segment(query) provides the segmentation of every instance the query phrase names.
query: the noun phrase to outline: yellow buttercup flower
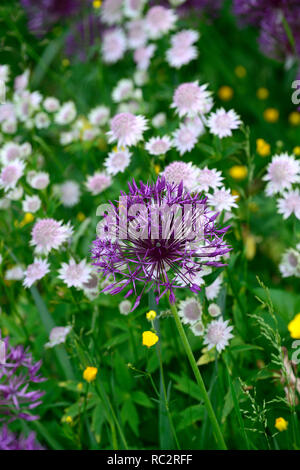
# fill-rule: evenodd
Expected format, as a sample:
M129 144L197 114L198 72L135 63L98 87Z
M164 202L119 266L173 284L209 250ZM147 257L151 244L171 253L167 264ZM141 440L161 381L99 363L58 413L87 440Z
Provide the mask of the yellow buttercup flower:
M156 317L156 312L154 310L150 310L150 311L146 313L146 317L148 321L149 320L150 321L155 319Z
M296 339L300 339L300 313L298 313L294 318L288 325L288 329L292 338Z
M289 121L291 125L296 126L300 125L300 113L296 111L289 113Z
M70 63L69 59L65 58L62 60L62 64L65 68L66 67L70 65Z
M287 430L288 426L288 421L281 417L277 418L276 417L275 423L275 427L281 432Z
M93 3L93 7L96 9L100 8L102 4L102 1L100 0L94 0Z
M72 423L73 420L71 416L67 416L65 419L65 422L69 424Z
M275 108L268 108L264 111L263 115L264 119L268 122L273 123L277 122L279 118L279 111Z
M269 92L267 88L261 87L257 90L257 93L256 94L258 99L263 100L267 99L269 96Z
M155 173L158 174L159 174L160 170L161 169L159 164L155 164L154 167Z
M224 101L228 101L232 99L234 93L233 89L229 86L223 86L219 88L218 93L219 98Z
M244 78L246 76L247 72L245 67L241 65L239 65L234 69L235 73L238 78Z
M260 138L256 140L256 150L259 155L263 157L270 155L271 151L270 143L269 145L264 139Z
M79 222L83 222L84 221L86 217L84 213L83 212L79 212L76 217Z
M297 147L294 147L293 151L294 155L299 156L300 156L300 146L295 146Z
M231 167L229 171L230 176L235 179L238 180L242 180L246 178L248 171L246 166L240 165L234 165L236 166Z
M156 334L151 331L144 331L142 335L143 346L144 345L148 347L148 348L154 345L158 342L159 338Z
M84 370L83 374L83 378L89 383L95 380L97 375L98 369L95 367L88 367Z

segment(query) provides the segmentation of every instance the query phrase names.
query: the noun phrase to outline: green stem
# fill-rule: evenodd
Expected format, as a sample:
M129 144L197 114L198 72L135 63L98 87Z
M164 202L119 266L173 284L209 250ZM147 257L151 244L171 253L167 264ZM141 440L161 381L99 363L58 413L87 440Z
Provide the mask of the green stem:
M171 311L174 317L176 325L184 347L185 351L199 387L201 396L202 399L206 408L207 413L210 420L218 447L222 450L227 450L227 449L220 427L211 404L210 399L206 390L205 385L196 362L191 348L187 338L179 316L177 310L176 306L169 301Z

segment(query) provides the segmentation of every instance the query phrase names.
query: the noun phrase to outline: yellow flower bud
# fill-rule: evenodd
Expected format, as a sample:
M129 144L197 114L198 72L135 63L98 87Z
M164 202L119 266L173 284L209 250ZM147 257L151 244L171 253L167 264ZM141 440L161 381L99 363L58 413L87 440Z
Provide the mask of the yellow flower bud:
M147 320L152 321L150 320L154 320L156 316L156 312L154 310L150 310L150 311L146 313L146 316Z
M256 150L259 155L263 157L270 155L271 151L270 143L269 145L264 139L260 138L256 140Z
M276 417L275 426L280 432L287 430L288 425L288 421L281 417L277 418Z
M267 88L261 87L257 90L257 93L256 94L258 99L263 100L267 99L269 96L269 92Z
M229 171L230 176L234 179L238 180L242 180L246 178L248 171L246 166L240 165L236 165L232 167L231 167Z
M296 111L295 111L289 114L289 121L291 125L296 126L300 125L300 113Z
M234 92L232 88L228 86L222 86L218 91L218 95L220 99L224 101L228 101L232 99Z
M275 108L268 108L264 111L263 115L264 119L268 122L273 123L277 122L279 118L279 111Z
M95 367L88 367L84 370L83 374L83 378L89 383L95 380L97 375L98 369Z

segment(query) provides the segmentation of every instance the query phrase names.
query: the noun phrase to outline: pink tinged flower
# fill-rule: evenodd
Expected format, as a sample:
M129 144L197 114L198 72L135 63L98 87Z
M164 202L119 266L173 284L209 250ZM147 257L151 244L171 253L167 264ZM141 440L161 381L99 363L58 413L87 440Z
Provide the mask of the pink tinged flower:
M173 134L173 146L179 151L180 155L183 155L184 153L189 152L193 149L196 144L198 139L192 127L189 126L184 124L181 124L179 128Z
M33 188L38 190L42 190L46 188L49 184L50 180L49 178L49 174L45 172L38 172L32 171L27 174L27 181L29 185Z
M6 134L15 134L17 129L17 121L14 119L8 119L10 120L5 120L2 124L1 128L3 133Z
M118 103L122 101L127 100L133 95L134 87L133 81L129 79L121 79L117 84L117 86L113 89L112 96L113 101Z
M34 118L35 125L37 129L41 129L48 128L50 124L50 120L48 116L45 112L40 112L36 114Z
M97 195L101 193L107 189L112 183L112 181L111 176L104 172L96 172L92 175L90 177L89 175L85 184L88 191L90 191L93 195Z
M150 45L142 47L139 48L135 50L134 55L134 60L137 65L138 69L142 70L146 70L149 67L150 61L153 56L156 49L156 45L151 44Z
M148 34L151 39L157 39L161 37L168 32L173 29L176 21L177 17L173 10L165 8L162 6L155 6L150 8L147 13L145 19L146 23L146 27Z
M65 343L66 339L72 329L71 325L66 327L55 327L50 331L49 340L50 341L45 344L45 348L51 348L57 345Z
M16 77L14 81L14 89L18 92L20 92L27 88L29 80L29 71L27 68L24 73Z
M72 207L79 203L80 195L80 189L79 185L76 181L68 180L59 186L60 196L60 200L62 204L66 207Z
M204 327L202 322L201 321L192 325L191 328L192 331L195 336L202 336L204 332Z
M11 189L15 188L16 185L19 180L23 175L25 166L23 162L19 160L14 161L3 168L0 174L0 187L4 189L5 193L6 192Z
M292 215L293 214L295 215L297 219L300 219L300 193L298 187L297 189L288 191L284 193L282 198L280 198L277 202L278 212L283 215L283 218L286 219Z
M100 13L101 13L101 17L103 22L109 25L113 25L121 22L121 21L123 17L123 0L104 0L101 6Z
M230 189L226 189L223 187L219 189L215 189L214 193L213 194L209 194L207 195L208 199L208 204L212 206L218 211L229 211L233 208L237 208L238 207L235 201L238 197L231 194Z
M21 158L22 156L21 147L17 144L13 142L8 142L2 147L0 155L1 155L1 160L4 165Z
M183 180L184 187L188 190L192 190L195 184L197 172L197 168L190 163L186 163L181 161L175 161L166 166L162 174L165 178L168 183L173 183L179 185Z
M64 103L56 114L54 119L57 124L63 125L71 123L75 118L77 113L75 105L72 101L71 101Z
M132 302L128 300L123 300L119 305L119 310L122 315L128 315L130 313L132 306Z
M109 153L108 156L104 162L104 165L108 174L113 175L114 175L120 172L124 172L124 171L129 165L132 154L130 153L128 149L124 148L122 149L118 149Z
M213 317L217 317L221 315L221 311L220 307L216 304L215 303L211 303L208 308L208 313Z
M283 277L288 277L293 276L300 277L300 252L294 249L289 249L283 254L281 262L279 266L279 269ZM298 250L300 247L298 246L297 246Z
M41 201L39 197L35 195L33 196L31 196L27 195L23 201L22 204L22 208L24 212L34 213L38 211L40 209L41 205Z
M145 23L143 19L137 19L139 20L134 20L127 23L127 35L128 47L131 49L136 49L140 47L144 46L147 40L147 36L145 28Z
M167 153L168 151L172 146L172 144L171 140L168 136L165 136L161 137L152 137L145 145L145 149L152 155L163 155Z
M216 347L217 351L220 352L229 344L229 340L234 336L231 333L233 327L228 325L229 322L221 319L213 321L208 325L204 341L204 344L208 345L208 350L213 349L211 348Z
M212 300L216 298L219 294L221 288L222 282L222 280L220 276L216 278L214 282L205 288L205 293L206 297L208 300Z
M126 17L131 18L138 18L141 14L145 4L146 0L125 0L124 3L124 13Z
M167 50L166 55L166 59L170 66L178 69L187 64L198 57L198 53L196 47L192 46L188 46L188 47L183 44L184 45L179 45L173 46L169 49Z
M115 63L123 57L126 50L126 37L122 29L118 28L110 31L106 31L103 37L102 48L102 53L103 59L105 63Z
M6 270L4 277L5 280L12 281L10 280L17 281L22 280L24 276L24 271L22 267L18 265L16 265L11 268Z
M36 222L32 230L32 238L30 242L30 245L35 247L35 252L39 254L47 254L53 249L57 249L64 243L72 236L73 230L69 223L65 224L61 221L57 221L48 217L47 219L41 219Z
M290 156L286 153L282 153L273 157L267 168L267 173L262 179L268 182L266 190L267 195L270 196L274 194L279 193L286 189L290 189L293 183L296 183L300 181L300 162L292 156Z
M232 130L238 129L242 122L237 114L234 110L225 111L225 108L220 108L209 116L207 123L209 129L212 134L217 136L221 138L232 136Z
M204 114L210 111L212 107L213 103L211 96L211 93L206 90L208 85L206 84L199 86L198 82L182 83L176 90L173 97L173 101L171 107L174 108L181 118L183 116L188 116L193 117L198 114Z
M113 117L113 118L110 122L110 130L107 134L109 138L108 140L110 143L116 141L118 146L120 147L124 146L125 147L136 145L139 141L143 139L143 133L147 128L147 122L145 118L140 115L136 116L130 113L119 113Z
M197 30L185 29L187 30L182 30L171 37L171 42L172 46L183 46L188 47L192 45L196 42L197 42L199 38L199 34Z
M77 264L73 258L71 258L68 263L62 263L61 267L59 270L59 278L69 287L75 287L81 289L84 287L84 283L88 282L90 278L92 271L92 267L86 263L85 258L78 263Z
M48 97L44 100L43 105L45 110L50 113L58 111L60 104L57 98L53 97Z
M184 300L179 303L178 313L182 319L182 323L192 325L200 321L201 321L202 313L202 308L200 303L195 298L191 297Z
M109 108L101 105L97 107L93 109L92 109L88 116L88 118L91 124L97 126L102 126L106 124L109 118L110 112Z
M221 176L221 172L216 170L217 169L209 169L206 167L204 168L199 170L197 177L196 184L196 188L199 192L200 191L208 192L210 188L215 189L223 185L222 180L225 179Z
M40 258L36 258L32 264L27 266L27 268L24 273L25 277L23 281L23 285L28 288L32 286L36 281L42 279L49 271L49 264L47 261Z

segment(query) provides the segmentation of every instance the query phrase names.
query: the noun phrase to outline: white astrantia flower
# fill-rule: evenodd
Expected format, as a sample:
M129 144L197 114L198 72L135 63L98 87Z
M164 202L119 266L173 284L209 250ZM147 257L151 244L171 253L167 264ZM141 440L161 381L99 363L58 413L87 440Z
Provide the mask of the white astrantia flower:
M28 171L26 179L29 185L33 188L38 190L42 190L46 188L49 184L50 181L49 174L45 172L37 172L33 170L29 172Z
M201 336L203 335L205 330L204 327L203 323L201 321L196 323L191 326L191 330L195 336Z
M0 156L2 164L6 165L15 160L22 158L22 154L20 145L12 141L11 141L4 144L0 152Z
M208 312L212 317L216 317L220 316L222 312L221 311L220 307L215 303L211 303L208 308Z
M194 284L199 287L205 284L205 280L204 277L210 274L212 270L209 266L208 266L203 265L201 271L192 274L189 270L188 267L184 270L184 269L179 273L176 279L176 285L180 285L184 287L185 287L188 281L190 283L190 285Z
M166 8L162 6L152 6L148 11L145 17L145 26L148 33L149 38L153 39L157 39L161 37L168 32L174 28L177 17L174 11Z
M16 119L9 119L4 121L3 122L1 128L3 133L6 134L15 134L17 129L17 123Z
M23 175L25 166L23 161L19 160L15 160L10 163L4 167L2 169L0 175L0 188L3 188L5 192L6 192L11 189L15 188L16 185L19 180Z
M71 257L68 263L62 263L61 267L58 272L59 272L59 278L69 287L75 287L81 289L83 288L84 283L88 282L90 278L92 271L92 266L88 265L85 259L82 260L78 263Z
M119 310L122 315L128 315L130 312L132 307L132 303L128 300L124 299L119 305Z
M112 97L113 101L119 103L119 102L127 100L132 97L134 89L134 85L132 80L128 79L121 79L113 90L112 93Z
M207 89L207 84L199 86L198 81L192 82L184 83L178 86L173 96L173 101L170 108L174 108L180 117L186 116L193 117L200 114L205 114L209 112L213 106L213 102L211 97L211 93Z
M279 267L282 277L288 277L293 276L300 277L300 252L294 249L288 249L283 255Z
M102 3L100 11L102 21L106 24L111 25L117 24L120 23L123 17L123 0L104 0Z
M32 151L32 145L28 142L24 142L24 143L20 145L21 157L21 158L25 158L31 155Z
M71 325L66 327L54 327L50 332L49 338L49 342L46 343L44 347L47 348L51 348L57 345L65 343L66 339L66 338L72 329Z
M216 169L210 169L206 166L205 168L199 170L197 176L195 189L199 192L203 191L207 193L211 187L214 190L218 188L223 185L222 180L224 179L221 175L221 171L217 171Z
M239 128L242 122L240 118L234 110L225 111L225 108L220 108L215 112L211 113L207 120L207 124L209 129L212 134L217 136L222 139L222 138L232 136L232 130L235 130Z
M149 76L146 70L144 70L136 69L133 76L135 84L138 86L142 86L149 82Z
M150 45L140 47L135 50L134 55L134 60L139 70L147 70L150 64L151 59L155 53L156 47L154 44L148 44Z
M235 201L238 199L238 196L232 195L230 191L230 189L226 189L223 187L215 189L213 194L207 194L208 200L208 204L213 207L217 211L229 211L233 208L237 208L238 207Z
M218 297L219 293L221 289L222 284L222 280L221 276L218 276L213 283L206 287L205 288L205 293L206 297L208 300L212 300Z
M127 34L128 47L135 50L136 49L145 45L147 41L147 36L145 28L145 23L144 19L136 19L132 21L130 21L126 24Z
M15 91L20 92L26 89L27 87L29 82L29 78L30 72L27 68L21 75L16 76L15 80L14 81L14 87Z
M173 46L167 50L166 55L166 59L170 66L178 69L187 64L198 57L198 52L196 47L191 45L192 46L187 46L183 44Z
M95 139L99 134L99 129L94 127L90 127L92 128L87 128L83 130L82 135L81 137L83 141L91 141Z
M110 113L110 109L105 106L101 105L94 108L89 112L88 119L91 124L95 126L101 126L105 125L108 121Z
M72 207L79 203L80 195L80 188L79 184L75 181L71 180L66 180L63 184L59 185L60 200L64 207Z
M113 175L114 175L120 172L124 172L127 167L129 166L132 154L131 154L127 148L123 148L119 149L117 148L108 154L108 156L104 162L104 165L108 174Z
M190 297L180 302L178 308L178 313L182 320L182 323L192 325L200 321L202 316L202 309L201 305L196 298Z
M27 266L26 271L25 269L24 276L23 285L28 288L32 286L36 281L41 279L50 271L49 267L49 263L44 259L39 258L35 258L33 263Z
M29 245L34 246L36 254L47 254L53 249L58 249L64 243L72 237L73 230L70 224L71 223L63 224L61 220L60 222L50 218L44 219L38 219L33 228L31 233L32 237Z
M76 108L74 102L70 101L65 103L64 103L55 115L54 119L57 124L63 125L71 123L75 118L77 113Z
M158 129L162 127L166 124L166 114L163 112L161 112L157 114L152 118L152 123L153 127L157 128Z
M112 182L111 176L109 175L105 172L95 172L94 174L87 177L87 181L85 183L86 189L94 195L98 195L99 194L105 190L110 186L111 186Z
M187 47L192 45L196 42L197 42L200 36L198 31L190 29L184 29L186 30L182 30L175 34L171 36L171 42L172 46L179 46L184 45Z
M121 28L116 28L113 30L109 30L104 33L102 43L102 53L103 61L108 64L116 63L118 61L124 56L126 49L127 45L126 40L126 36Z
M198 138L192 127L188 125L182 124L181 124L179 128L172 134L173 140L173 145L178 151L180 155L182 155L187 152L189 152L193 149L197 142Z
M292 215L293 214L295 215L297 219L300 219L300 192L298 188L294 189L296 190L291 190L283 193L282 198L278 199L277 203L278 211L281 215L282 214L284 219L286 219Z
M10 200L5 197L6 198L0 198L0 210L5 210L9 208L10 206Z
M107 134L109 143L116 141L119 147L126 147L136 145L139 141L143 139L143 133L147 128L147 122L145 118L140 115L136 116L131 113L120 113L116 115L111 119L110 124L110 130Z
M99 292L99 278L98 273L93 270L92 271L89 280L83 283L83 287L82 287L84 294L90 299L88 300L93 300L98 296Z
M167 136L164 136L160 137L152 137L145 145L145 149L152 155L162 155L166 154L168 150L172 147L172 143L170 138Z
M201 114L201 117L197 116L189 117L185 117L184 122L185 125L191 128L191 129L195 135L195 136L199 137L205 133L206 131L204 124L205 119L204 118Z
M44 99L43 106L44 108L47 112L52 113L58 111L60 104L58 99L54 97L48 97Z
M4 275L4 279L8 281L18 281L23 279L24 275L24 271L23 267L19 265L16 265L6 270Z
M138 18L141 16L146 0L124 0L124 13L126 17L131 18Z
M225 349L225 347L229 344L229 340L234 337L231 333L233 326L228 326L229 320L224 321L221 317L220 319L212 321L207 327L206 334L205 333L204 344L208 345L208 350L213 349L211 348L216 347L217 351L220 352Z
M50 124L50 120L48 116L45 112L40 112L36 114L34 118L35 125L37 129L41 129L48 128Z
M23 196L24 190L22 186L20 185L12 189L7 192L6 196L8 199L16 201L21 199Z
M198 169L190 162L187 163L182 161L174 161L165 167L164 171L162 173L168 183L173 183L177 185L183 181L184 186L187 190L191 190L195 185L195 183L197 176Z
M273 156L272 160L269 164L267 168L267 174L263 178L263 180L268 182L266 189L266 194L269 196L282 192L291 188L292 184L300 182L300 161L295 159L294 156L291 156L286 153L283 153L278 155Z
M0 81L7 82L9 78L10 70L8 65L0 65Z
M41 206L41 202L40 198L36 195L31 196L27 195L26 196L22 203L22 208L24 212L33 213L37 212L40 208Z

